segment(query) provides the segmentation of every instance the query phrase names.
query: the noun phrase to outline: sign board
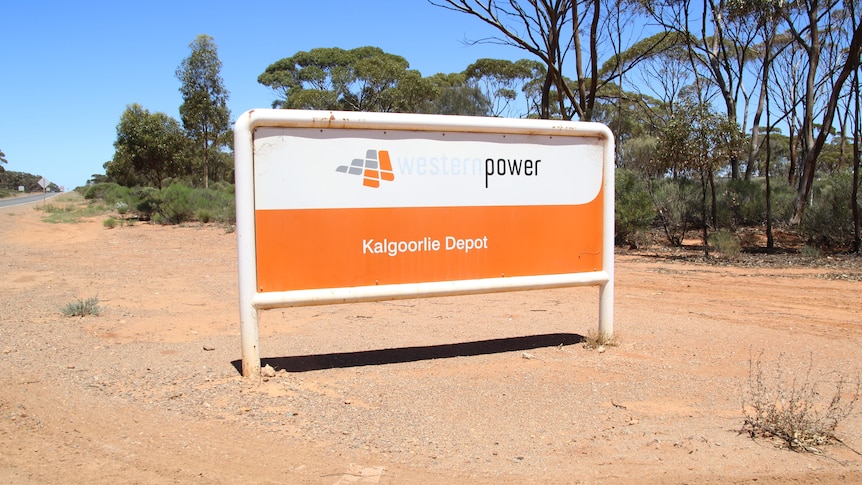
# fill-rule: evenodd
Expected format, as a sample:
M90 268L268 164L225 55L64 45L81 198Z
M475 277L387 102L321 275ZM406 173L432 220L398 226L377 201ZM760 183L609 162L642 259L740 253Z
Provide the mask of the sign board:
M37 182L40 187L44 189L46 189L50 183L46 178L42 177Z
M601 286L600 332L612 333L613 243L613 137L605 125L575 122L424 115L278 110L252 110L242 115L235 128L237 220L244 375L252 375L259 367L257 311L290 306L555 287L590 284Z

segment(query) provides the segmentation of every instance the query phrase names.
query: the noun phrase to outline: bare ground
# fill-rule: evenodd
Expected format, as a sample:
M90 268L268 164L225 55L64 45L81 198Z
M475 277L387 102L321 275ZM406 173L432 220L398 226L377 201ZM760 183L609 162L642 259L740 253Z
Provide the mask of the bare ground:
M264 311L261 321L262 362L278 370L272 379L243 379L238 372L240 353L235 235L218 226L167 227L147 224L105 229L101 217L70 224L47 224L31 205L0 211L0 483L299 483L322 484L371 483L862 483L862 407L858 406L835 432L845 443L823 447L821 454L792 452L743 433L742 401L752 359L762 352L765 365L780 361L792 376L813 364L827 398L836 375L857 376L862 372L862 263L853 257L801 261L763 256L734 265L707 264L692 257L678 259L659 249L617 254L615 325L620 343L601 352L586 349L581 341L597 327L598 295L594 287ZM99 316L65 318L59 310L69 302L98 296L104 312Z

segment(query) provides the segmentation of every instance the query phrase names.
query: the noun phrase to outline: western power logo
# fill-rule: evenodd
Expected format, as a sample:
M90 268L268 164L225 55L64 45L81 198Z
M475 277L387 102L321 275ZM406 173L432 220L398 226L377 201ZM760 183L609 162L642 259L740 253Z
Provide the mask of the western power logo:
M384 150L367 150L365 158L358 158L353 160L350 165L342 165L337 167L336 171L342 173L353 175L361 175L363 179L363 185L372 188L379 188L381 180L390 182L394 180L394 174L388 151Z

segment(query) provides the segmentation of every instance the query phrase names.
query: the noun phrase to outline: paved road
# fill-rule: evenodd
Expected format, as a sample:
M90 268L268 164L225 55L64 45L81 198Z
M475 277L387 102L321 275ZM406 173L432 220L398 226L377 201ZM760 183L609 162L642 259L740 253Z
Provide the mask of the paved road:
M56 192L51 193L31 195L21 197L17 197L4 199L0 199L0 208L8 207L37 202L49 199L60 194Z

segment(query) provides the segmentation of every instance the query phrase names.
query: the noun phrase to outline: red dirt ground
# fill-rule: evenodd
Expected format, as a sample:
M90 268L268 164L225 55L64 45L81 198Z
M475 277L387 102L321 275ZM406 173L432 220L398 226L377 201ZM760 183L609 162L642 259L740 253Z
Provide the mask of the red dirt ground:
M274 378L243 379L237 371L240 355L235 234L216 226L167 227L141 223L106 230L100 217L74 223L48 224L34 204L0 211L0 483L393 483L862 483L862 409L858 405L835 431L844 443L824 446L821 453L796 453L741 432L750 364L760 356L769 378L779 362L787 379L802 378L810 363L823 398L831 398L837 377L855 378L862 373L862 269L858 258L745 257L732 266L656 249L617 253L615 323L619 346L589 351L581 341L597 329L597 289L578 288L274 310L261 314L261 347L265 362L277 371ZM103 311L99 316L66 318L60 311L65 304L96 296Z

